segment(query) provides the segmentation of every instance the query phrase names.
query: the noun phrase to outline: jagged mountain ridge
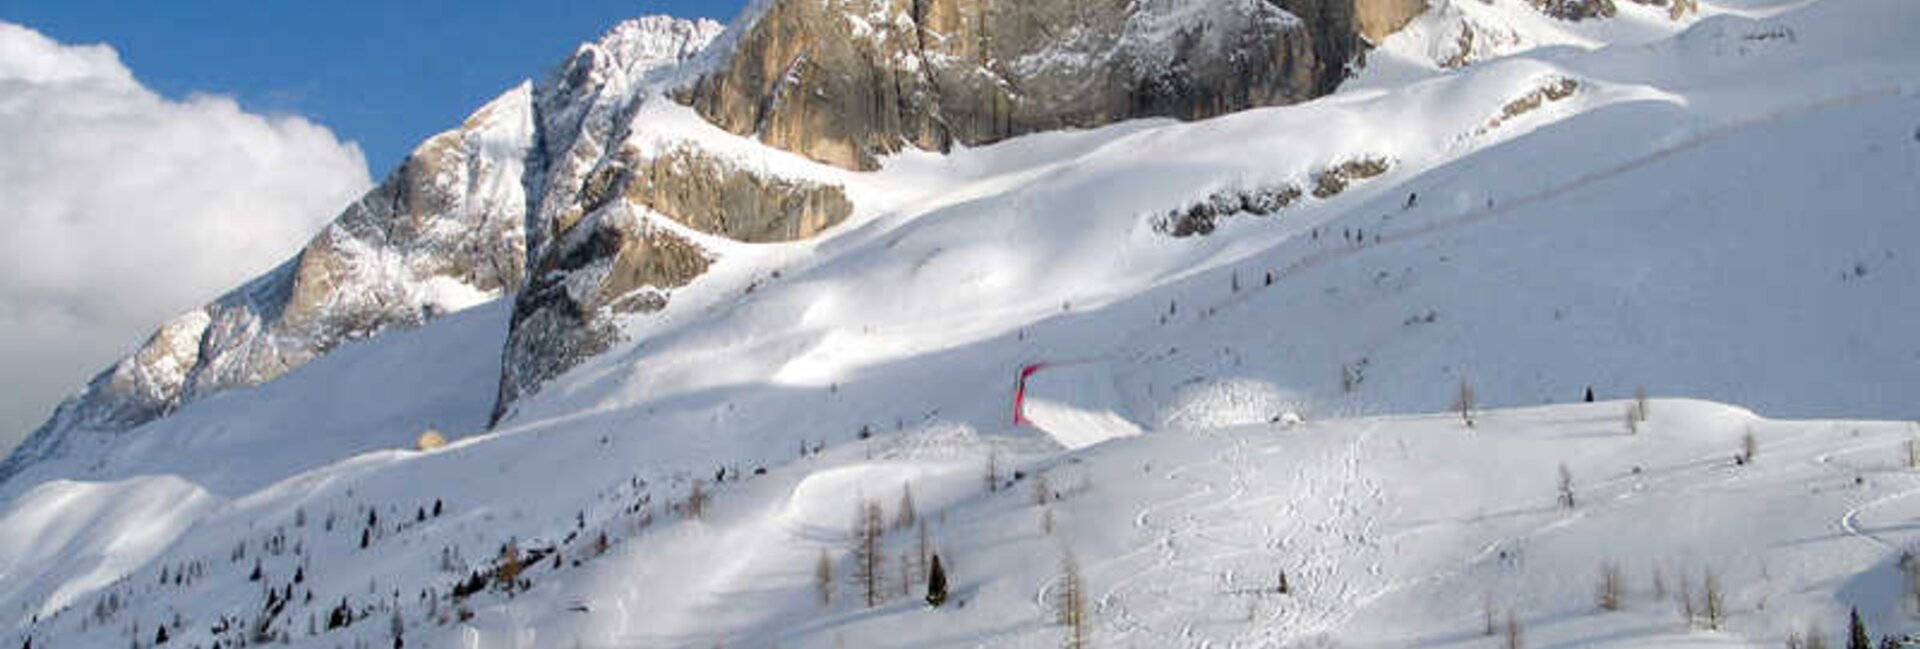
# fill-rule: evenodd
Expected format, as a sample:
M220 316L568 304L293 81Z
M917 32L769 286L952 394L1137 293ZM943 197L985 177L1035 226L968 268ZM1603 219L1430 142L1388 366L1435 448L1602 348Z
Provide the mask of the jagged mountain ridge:
M385 181L349 206L290 261L201 308L174 318L137 350L90 381L0 465L1 481L39 460L62 454L76 434L121 432L168 414L186 403L224 391L262 384L327 353L344 342L420 325L439 316L516 292L526 283L529 254L542 240L541 214L528 209L546 188L575 180L578 172L556 153L576 153L608 138L606 105L617 107L637 77L691 57L722 30L719 23L652 17L623 22L600 41L583 45L565 67L538 88L526 82L477 110L461 126L428 139Z
M634 145L630 124L637 109L669 92L719 126L757 135L768 144L851 168L870 168L876 157L908 145L934 150L1066 127L1089 127L1142 116L1196 118L1319 96L1336 87L1364 32L1380 32L1411 16L1412 0L1152 2L1123 5L857 2L811 3L780 0L751 7L725 49L690 70L676 70L722 33L719 23L651 17L623 23L597 42L584 44L541 84L517 87L479 110L460 127L429 139L392 176L351 206L291 261L206 306L178 317L64 403L0 468L1 481L38 459L59 454L75 431L113 433L136 427L204 396L270 381L347 341L424 323L446 312L509 294L517 294L495 416L505 416L516 399L615 342L618 316L660 309L669 292L703 273L712 259L683 228L736 241L775 242L809 238L848 217L853 207L836 186L751 169L689 143ZM851 75L894 75L906 94L834 81ZM814 74L796 86L752 72L802 63ZM966 81L989 69L1002 80L1020 79L1026 91ZM837 61L814 60L816 43L851 45ZM814 95L832 90L832 101L787 103L774 95ZM848 110L885 99L897 109ZM1017 66L995 68L1017 51ZM787 36L810 34L799 47Z

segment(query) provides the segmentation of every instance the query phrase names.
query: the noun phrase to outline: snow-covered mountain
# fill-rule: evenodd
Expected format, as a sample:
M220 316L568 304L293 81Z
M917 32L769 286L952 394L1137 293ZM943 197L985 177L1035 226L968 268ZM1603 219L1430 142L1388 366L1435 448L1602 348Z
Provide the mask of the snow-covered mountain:
M1918 631L1907 551L1915 541L1920 330L1920 220L1920 8L1904 0L1641 2L1149 2L1096 6L766 1L722 34L715 25L654 18L628 23L434 141L285 268L168 328L61 412L0 483L0 618L32 646L193 645L628 647L1050 646L1062 643L1057 604L1077 592L1094 646L1496 646L1509 625L1532 646L1776 646L1817 626L1837 638L1854 608L1877 634ZM923 548L939 554L952 591L944 607L925 605ZM905 523L863 546L852 525L866 501ZM1166 93L1113 110L1115 79L1156 79ZM1345 71L1309 90L1276 69ZM1085 26L1023 41L1008 26ZM881 557L867 595L862 554ZM429 427L455 442L415 448Z
M117 434L170 414L183 405L217 393L269 382L348 342L423 324L446 314L517 293L526 284L530 250L538 251L554 217L571 206L587 168L611 145L620 114L636 101L635 90L650 74L689 59L721 31L719 23L654 17L625 22L597 42L586 44L544 84L516 87L473 113L461 126L424 141L388 179L343 211L292 260L200 309L178 316L155 333L139 350L95 377L0 465L0 482L42 460L117 444Z

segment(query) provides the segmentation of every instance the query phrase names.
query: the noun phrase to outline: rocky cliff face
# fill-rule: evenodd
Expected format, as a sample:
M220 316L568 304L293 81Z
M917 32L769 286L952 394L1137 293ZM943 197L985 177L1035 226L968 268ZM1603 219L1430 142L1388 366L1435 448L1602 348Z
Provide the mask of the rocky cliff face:
M705 273L713 257L689 237L707 235L748 243L773 243L807 239L847 218L853 207L840 188L748 169L686 141L660 149L623 142L597 163L548 227L554 239L536 258L529 285L517 296L494 419L505 416L514 402L586 358L602 352L619 340L615 321L627 315L664 309L672 291Z
M537 390L539 385L619 341L615 321L622 316L664 309L672 290L685 285L705 272L713 257L689 237L698 234L751 243L774 243L808 239L850 216L853 206L839 187L755 171L684 142L651 153L626 143L597 165L552 228L555 238L537 258L528 287L517 296L494 419L498 422L518 399Z
M816 160L848 168L874 169L878 157L909 145L943 152L955 143L977 145L1027 133L1075 127L1092 127L1136 117L1204 118L1251 107L1294 102L1327 93L1337 85L1358 46L1354 0L1138 0L1131 2L948 0L774 1L745 27L729 60L679 96L714 124Z
M673 291L704 273L714 258L690 236L700 234L759 244L808 238L848 217L853 207L837 187L778 177L743 167L688 140L661 145L656 134L635 131L634 116L649 101L663 101L662 90L674 81L672 65L687 60L719 34L719 25L657 18L629 22L598 43L585 45L544 84L537 100L543 135L541 175L530 180L541 197L530 220L529 282L516 298L500 385L496 421L518 399L537 390L541 384L618 341L617 319L664 308Z

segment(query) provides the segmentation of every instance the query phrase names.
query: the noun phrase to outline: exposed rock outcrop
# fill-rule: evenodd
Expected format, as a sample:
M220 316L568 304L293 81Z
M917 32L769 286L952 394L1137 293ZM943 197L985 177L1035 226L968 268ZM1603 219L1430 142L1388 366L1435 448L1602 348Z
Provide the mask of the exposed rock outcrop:
M1155 231L1177 238L1211 234L1216 228L1220 219L1239 214L1264 217L1288 208L1301 198L1302 190L1291 184L1280 184L1253 190L1225 190L1213 193L1208 198L1185 207L1168 211L1152 218L1151 224Z
M1528 0L1532 5L1541 12L1558 19L1575 21L1598 18L1609 18L1615 16L1618 10L1613 0Z
M1221 220L1238 215L1264 217L1278 213L1294 205L1303 198L1303 190L1297 184L1284 182L1253 189L1232 189L1216 191L1203 200L1149 217L1149 224L1157 232L1177 238L1213 234ZM1389 159L1375 156L1365 156L1342 162L1315 172L1311 175L1311 197L1322 200L1329 199L1343 192L1351 183L1378 176L1388 171L1392 163Z
M1545 104L1561 101L1574 95L1580 88L1580 82L1571 78L1560 77L1541 82L1536 88L1502 106L1500 114L1489 119L1486 124L1475 131L1476 135L1487 133L1499 128L1506 123L1538 109Z
M690 21L654 16L624 22L600 40L584 44L541 85L535 101L540 128L540 160L536 174L527 179L537 204L529 219L529 263L538 262L547 243L599 206L585 190L588 178L613 161L613 155L630 136L630 122L636 110L654 96L650 81L655 76L690 59L712 42L723 30L721 24L708 20Z
M1343 162L1321 171L1314 175L1311 193L1314 197L1322 199L1330 198L1341 193L1353 182L1374 177L1385 173L1392 164L1388 159L1379 157L1362 157Z
M652 312L665 307L671 290L687 284L706 271L713 259L702 248L632 206L622 203L595 212L556 241L536 273L536 279L517 297L493 419L500 419L518 399L537 390L540 385L620 341L616 315Z
M733 168L729 163L689 147L681 147L649 160L631 160L627 162L632 177L623 194L628 201L655 209L696 230L744 242L777 242L810 238L845 219L853 208L839 187L798 180L774 178Z
M838 187L746 169L691 142L663 145L631 129L632 116L648 102L664 100L658 93L668 67L688 59L720 33L716 23L643 19L622 26L600 42L585 45L546 82L538 93L545 173L535 181L541 197L530 220L529 282L517 297L504 359L495 420L542 384L617 342L619 317L664 309L672 292L705 272L714 256L675 227L742 242L767 243L807 239L847 218L853 206Z
M530 285L518 295L494 418L499 421L517 400L538 390L540 385L619 341L617 321L621 316L656 311L665 306L672 292L705 272L712 254L661 221L668 221L700 233L748 243L786 242L809 238L847 218L853 207L840 188L805 180L781 178L750 170L686 143L649 154L631 146L621 146L587 177L560 223L553 224L556 238L537 260Z
M986 0L774 0L745 27L729 60L680 95L717 126L823 162L858 170L875 168L878 157L909 145L943 152L955 143L975 145L1033 132L1102 125L1135 117L1204 118L1253 107L1295 102L1331 92L1360 45L1354 0L1223 0L1197 3L1168 0L1093 3L1056 0L1001 2Z
M1428 10L1429 6L1427 0L1355 0L1356 18L1361 35L1368 43L1379 44L1388 36L1398 31L1414 18Z

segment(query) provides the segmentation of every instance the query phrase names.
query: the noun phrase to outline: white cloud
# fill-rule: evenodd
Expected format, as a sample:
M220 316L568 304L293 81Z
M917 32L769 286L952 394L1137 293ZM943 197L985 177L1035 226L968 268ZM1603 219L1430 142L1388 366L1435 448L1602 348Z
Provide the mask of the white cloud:
M293 254L316 230L370 185L363 154L322 127L296 117L269 117L244 112L230 99L204 95L173 102L142 87L109 46L66 46L24 27L0 21L0 368L5 368L0 394L0 449L10 448L65 395L137 344L168 317L205 302Z

